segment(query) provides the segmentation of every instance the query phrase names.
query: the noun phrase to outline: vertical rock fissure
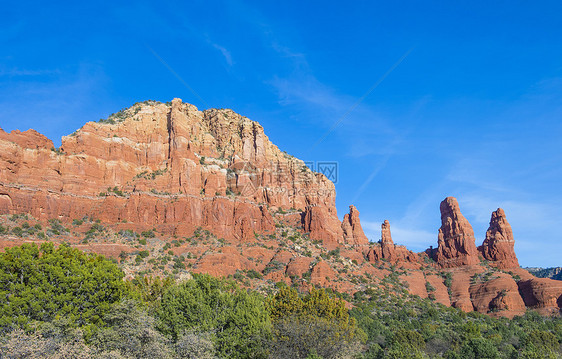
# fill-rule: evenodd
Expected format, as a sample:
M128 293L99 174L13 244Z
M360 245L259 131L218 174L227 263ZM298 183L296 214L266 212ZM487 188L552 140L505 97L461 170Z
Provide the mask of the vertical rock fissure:
M173 128L172 119L172 113L173 109L174 108L170 107L170 110L167 115L167 121L168 141L168 161L167 166L168 164L171 168L171 163L172 149L174 132Z

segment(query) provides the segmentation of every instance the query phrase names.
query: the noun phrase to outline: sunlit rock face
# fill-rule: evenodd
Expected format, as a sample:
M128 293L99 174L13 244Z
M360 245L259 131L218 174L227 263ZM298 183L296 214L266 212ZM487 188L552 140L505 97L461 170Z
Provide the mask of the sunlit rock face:
M461 212L457 200L453 197L448 197L442 201L440 207L442 224L439 230L438 239L438 247L434 257L438 264L443 267L455 267L463 265L470 265L479 263L478 252L475 243L473 228Z

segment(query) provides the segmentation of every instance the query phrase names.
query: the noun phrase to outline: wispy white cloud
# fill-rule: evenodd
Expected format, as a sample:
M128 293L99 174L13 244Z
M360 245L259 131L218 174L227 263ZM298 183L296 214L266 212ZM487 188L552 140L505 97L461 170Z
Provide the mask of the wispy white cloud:
M375 242L379 241L381 238L381 223L370 221L364 220L364 218L361 222L361 224L362 228L365 234L369 239L370 241Z
M451 168L447 175L446 180L463 184L476 186L482 190L497 192L509 192L513 191L506 182L504 174L498 171L497 163L497 159L490 156L493 151L488 152L476 153L479 149L475 149L469 157L455 158ZM468 156L464 154L460 156Z
M280 99L280 103L284 105L293 104L299 104L313 107L317 109L320 108L323 113L330 111L340 112L346 108L349 103L348 99L337 95L334 90L318 81L313 75L306 73L296 73L289 77L281 78L276 76L267 82L275 89Z
M232 57L230 51L229 51L224 47L215 43L211 43L211 44L215 49L219 50L225 59L228 65L232 67L233 63Z
M0 69L0 76L16 77L23 76L31 77L34 76L57 75L61 73L61 71L57 69L50 70L50 69L37 70L27 69L13 68L8 69Z
M273 40L271 44L272 48L279 54L283 57L290 59L294 63L295 68L300 69L309 69L309 65L304 53L295 51L288 47L280 44L277 40Z
M379 173L379 172L383 170L387 163L390 158L390 154L389 154L385 156L384 156L382 160L377 164L371 172L371 173L361 185L355 193L354 197L351 201L351 203L356 203L357 200L370 185L375 178Z
M562 214L557 205L549 203L529 201L514 199L507 200L492 196L485 196L475 193L467 193L462 195L461 209L466 216L472 220L473 224L483 228L488 225L492 211L500 207L504 209L507 219L514 228L514 237L527 236L540 233L550 233L553 237L558 236L558 227L562 220Z
M397 244L401 244L405 245L409 249L418 252L423 251L431 246L436 247L437 245L437 230L434 232L412 228L404 228L399 225L395 225L393 228L391 224L391 230L393 241Z

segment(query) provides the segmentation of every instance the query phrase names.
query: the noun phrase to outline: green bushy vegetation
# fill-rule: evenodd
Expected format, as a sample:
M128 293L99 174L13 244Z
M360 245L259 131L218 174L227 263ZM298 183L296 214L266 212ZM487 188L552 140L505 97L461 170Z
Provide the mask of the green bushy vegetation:
M103 325L102 317L112 304L119 301L124 294L125 286L123 280L124 274L114 263L99 256L88 254L72 248L64 244L55 249L53 243L44 243L39 247L34 244L25 244L20 247L7 248L0 256L0 298L0 327L7 328L17 327L28 328L31 321L49 322L58 317L64 317L74 326L78 327Z
M297 353L297 357L311 357L336 358L331 353L340 354L353 343L360 343L355 336L360 332L342 301L322 290L314 290L304 296L284 286L276 296L267 297L260 293L241 288L232 281L195 273L192 279L179 283L170 278L139 277L129 281L123 281L124 274L116 263L101 256L85 253L63 244L57 248L51 243L45 243L40 246L26 244L8 249L0 255L0 296L8 299L0 303L0 357L65 358L69 357L96 358L281 358ZM141 259L148 257L148 251L140 251L136 256ZM299 341L298 352L291 349L295 341ZM288 302L291 306L283 310Z
M466 313L454 308L448 308L432 301L409 295L401 297L393 296L384 291L370 289L367 293L370 299L357 304L351 311L351 316L357 320L358 326L367 333L367 351L363 354L362 358L459 358L463 359L478 358L560 358L562 353L560 346L562 338L562 319L558 317L543 317L530 310L523 316L512 319L492 317L474 312Z
M543 317L532 311L515 319L496 318L445 307L433 301L405 294L398 295L382 285L378 288L371 288L353 297L313 287L305 294L280 282L269 295L242 288L230 280L195 273L191 279L178 283L174 279L143 276L124 281L124 273L114 262L101 256L85 253L63 244L57 247L47 242L39 246L31 244L8 248L0 257L0 357L13 358L303 358L310 359L363 358L561 358L562 320L558 317ZM141 261L149 256L149 251L140 251L136 255ZM175 256L173 260L180 265L184 265L184 256ZM256 271L248 271L243 274L251 278L261 274ZM354 306L350 311L341 296L353 302ZM122 235L139 238L134 232L123 231ZM205 231L199 231L198 237L205 236ZM21 225L22 230L34 227Z
M260 354L266 350L263 345L268 339L271 329L270 318L265 306L264 297L254 292L249 292L238 287L234 283L220 280L207 275L195 275L193 280L187 281L170 288L162 297L157 315L160 321L159 329L174 340L189 332L198 332L213 333L213 341L220 357L229 358L235 358L266 357Z

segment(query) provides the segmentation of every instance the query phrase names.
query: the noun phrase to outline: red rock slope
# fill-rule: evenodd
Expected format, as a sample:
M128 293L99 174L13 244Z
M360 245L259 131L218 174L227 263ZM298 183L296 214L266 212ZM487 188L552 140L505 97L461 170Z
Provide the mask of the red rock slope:
M22 133L15 131L10 134L0 131L0 213L29 213L42 220L53 218L65 220L90 216L109 223L125 220L146 228L155 226L176 234L190 234L199 226L210 230L222 237L246 241L254 238L254 232L265 233L273 229L273 221L267 207L274 210L295 208L305 212L305 224L313 237L329 242L341 241L342 229L336 213L334 185L323 175L310 171L303 162L282 152L270 142L259 124L228 110L199 111L193 106L174 99L170 105L156 103L138 104L117 114L106 123L88 123L75 133L63 138L61 148L54 149L51 141L32 130Z
M161 239L148 241L152 263L162 263L151 269L146 266L131 266L131 272L166 267L167 260L155 256L169 249L169 243L183 236L182 243L172 251L174 256L181 256L190 270L218 275L237 275L242 271L257 271L251 279L269 283L281 280L294 283L304 289L312 285L322 285L351 294L373 287L403 286L411 293L468 311L510 316L522 314L529 306L547 314L558 312L562 303L562 282L536 278L519 267L514 251L514 237L503 210L493 212L484 243L477 249L473 229L461 212L456 198L448 197L441 204L441 227L438 233L438 246L423 253L415 253L393 242L388 221L382 222L380 242L370 243L362 230L358 211L353 205L340 223L335 206L335 187L324 175L313 172L301 161L281 151L269 141L261 125L229 110L200 110L175 98L169 105L150 101L136 104L99 123L89 122L73 134L62 138L62 146L56 150L50 140L33 130L7 133L0 129L0 215L27 213L43 224L53 218L66 225L82 218L95 218L114 229L97 238L92 238L92 229L80 224L72 234L54 235L53 240L67 240L79 247L115 256L126 253L121 259L126 265L127 254L138 252L139 245L121 240L116 231L123 229L139 232L155 228ZM3 234L0 247L17 244L20 238ZM16 225L5 219L6 225Z

